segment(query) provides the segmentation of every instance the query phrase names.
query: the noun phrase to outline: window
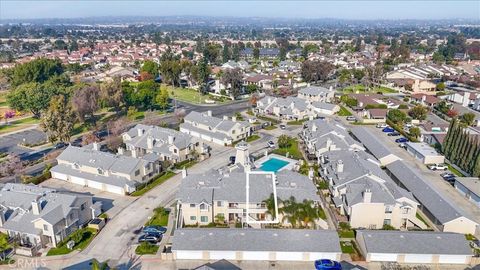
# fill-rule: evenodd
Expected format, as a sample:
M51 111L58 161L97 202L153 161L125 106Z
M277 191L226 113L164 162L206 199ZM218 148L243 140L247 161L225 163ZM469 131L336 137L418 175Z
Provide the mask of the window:
M135 176L138 176L140 174L140 170L136 170L135 172Z
M391 220L389 219L384 219L384 222L382 222L386 225L391 225Z
M201 222L205 223L208 222L208 216L201 216Z
M193 221L195 221L196 220L196 216L190 216L190 220Z
M406 207L402 209L402 214L409 214L410 210L410 208Z
M208 206L207 205L203 203L204 204L200 204L200 210L208 211L206 210L208 210Z
M194 204L190 204L191 209L192 208L195 208L197 206Z
M217 207L222 207L223 206L223 202L221 201L217 201Z
M232 130L232 134L235 134L235 130Z
M392 208L394 207L390 206L386 206L385 209L385 213L392 213L393 208L392 210Z
M86 203L83 203L80 207L81 211L83 211L85 209Z
M48 225L46 224L43 225L43 230L46 231L48 231Z
M150 170L151 168L151 163L150 164L149 162L145 168L146 170Z
M174 149L174 153L176 154L178 152L177 149Z

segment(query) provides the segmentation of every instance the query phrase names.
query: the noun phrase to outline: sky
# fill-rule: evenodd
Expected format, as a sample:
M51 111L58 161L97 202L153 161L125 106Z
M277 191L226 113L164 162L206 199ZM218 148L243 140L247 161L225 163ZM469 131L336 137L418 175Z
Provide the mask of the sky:
M309 18L373 19L449 19L453 18L480 19L480 0L460 1L407 1L378 0L374 1L276 1L140 1L93 1L89 0L79 1L22 1L0 0L0 19L65 18L112 16L162 16L185 15L214 16L247 17Z

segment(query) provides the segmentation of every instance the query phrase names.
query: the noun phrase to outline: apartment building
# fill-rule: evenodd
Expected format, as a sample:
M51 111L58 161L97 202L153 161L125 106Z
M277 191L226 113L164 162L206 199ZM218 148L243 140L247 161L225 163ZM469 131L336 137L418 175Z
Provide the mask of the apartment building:
M237 141L247 138L251 133L251 128L247 121L238 121L235 116L230 119L225 115L223 119L212 116L212 112L210 111L203 113L192 111L184 118L184 122L180 126L180 132L184 133L197 138L200 138L205 141L223 145L230 145Z
M134 127L122 135L123 142L125 143L126 151L133 157L142 157L149 154L154 154L158 156L160 161L168 161L175 163L194 158L194 155L208 154L209 150L208 146L189 135L172 129L158 127L139 124Z
M386 225L404 229L412 227L426 228L425 224L416 217L418 203L414 198L412 194L404 189L397 186L389 176L381 169L377 160L372 156L365 152L356 152L345 150L340 151L333 151L322 154L319 161L320 168L319 170L321 177L329 182L329 188L331 197L334 204L341 214L347 216L350 224L354 228L362 228L379 229Z
M253 221L264 221L273 220L265 201L273 194L275 185L277 197L281 200L287 200L293 196L298 203L308 199L317 205L320 199L316 192L316 188L311 180L307 177L292 171L286 170L281 171L276 174L271 173L263 174L250 174L242 171L222 172L212 170L203 174L188 175L184 174L177 196L177 209L179 213L179 225L205 225L220 220L230 223ZM249 191L247 203L247 176L248 180ZM278 221L282 223L282 217L279 213ZM250 212L247 218L247 206Z
M18 243L17 254L21 251L28 250L28 252L23 252L20 254L32 256L37 254L38 250L47 246L55 247L72 233L82 226L87 223L99 213L101 205L97 203L93 205L92 196L61 192L51 189L30 185L7 183L0 188L0 230L11 238L15 239Z
M303 88L298 91L298 98L304 99L309 101L312 102L316 101L319 102L331 102L334 100L335 92L331 86L329 89L323 87L315 86L310 86Z
M58 165L54 166L51 170L52 178L63 180L80 185L123 195L133 192L139 184L146 183L160 172L160 166L158 158L155 154L151 154L136 158L123 155L117 155L100 151L98 144L94 143L91 147L82 147L68 146L57 158Z

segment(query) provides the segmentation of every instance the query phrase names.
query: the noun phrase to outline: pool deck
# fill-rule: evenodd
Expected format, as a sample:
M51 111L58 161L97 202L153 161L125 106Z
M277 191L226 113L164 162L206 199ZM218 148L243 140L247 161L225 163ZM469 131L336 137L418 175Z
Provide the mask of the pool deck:
M278 170L278 171L287 170L292 170L294 166L298 161L293 159L287 158L283 156L276 154L270 154L268 155L263 157L256 161L255 162L255 166L258 170L262 165L262 164L272 158L274 158L288 162L288 164Z

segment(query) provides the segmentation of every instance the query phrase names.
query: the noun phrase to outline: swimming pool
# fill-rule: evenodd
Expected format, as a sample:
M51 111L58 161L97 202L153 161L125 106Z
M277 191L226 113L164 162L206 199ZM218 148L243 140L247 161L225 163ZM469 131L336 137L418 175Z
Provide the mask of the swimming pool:
M290 162L279 159L271 157L268 160L262 163L259 169L263 171L276 172L280 170L282 168L289 164L289 163Z

